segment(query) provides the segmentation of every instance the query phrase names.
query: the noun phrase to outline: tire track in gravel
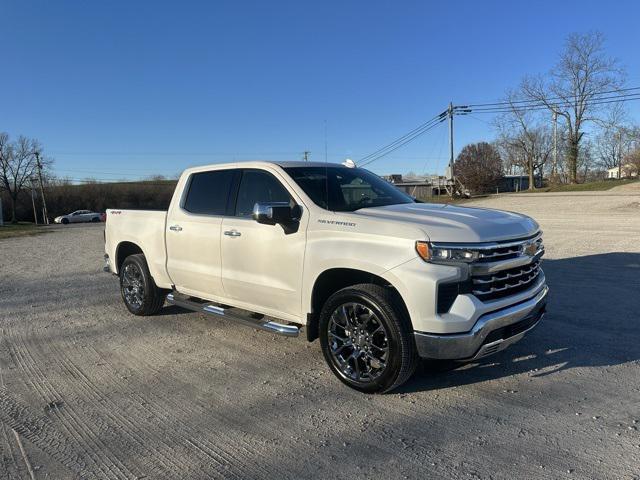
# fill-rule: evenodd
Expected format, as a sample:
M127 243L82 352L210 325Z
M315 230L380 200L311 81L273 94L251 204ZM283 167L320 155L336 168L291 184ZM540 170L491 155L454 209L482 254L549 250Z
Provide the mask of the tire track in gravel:
M146 424L145 435L148 434L154 442L164 443L162 436L150 433L154 430L160 428L166 438L178 438L184 447L191 447L199 458L209 464L213 463L215 473L222 478L248 478L256 473L248 468L234 452L241 449L247 457L257 453L250 448L236 446L237 438L229 436L222 445L212 443L203 436L207 433L186 423L182 423L184 434L174 430L166 430L164 426L176 421L175 417L167 414L166 411L180 411L180 403L168 402L167 397L150 395L146 398L141 396L117 375L114 367L92 347L88 346L83 350L90 350L94 358L84 352L81 359L86 363L109 365L109 369L98 369L94 383L84 374L72 357L77 348L67 339L50 345L53 349L47 357L62 358L67 367L81 377L86 387L93 391L93 396L104 397L98 385L110 385L117 384L120 390L125 390L129 399L127 412L131 412L133 418ZM189 463L182 463L173 470L181 473L194 467ZM192 414L196 413L188 410L189 418L201 418L205 414L211 416L213 412L207 411L197 412L197 417ZM145 420L151 416L160 419L162 423L152 423ZM282 478L282 472L273 472L278 478ZM201 472L211 476L211 471ZM138 362L126 362L129 366ZM165 443L169 450L174 448ZM230 468L235 467L237 474ZM170 408L163 408L163 404Z
M210 459L237 470L238 474L231 470L225 471L225 478L255 478L256 471L241 458L251 458L257 454L266 462L273 459L258 450L250 443L236 435L223 433L219 428L215 430L216 439L220 442L214 443L206 437L211 434L211 430L202 428L202 420L198 425L194 425L191 419L210 419L207 424L221 425L227 419L214 411L203 408L195 409L184 408L184 404L168 396L157 395L149 391L144 397L134 390L115 373L117 370L113 364L92 347L88 346L93 352L99 361L110 367L108 372L100 372L105 376L109 377L109 381L119 383L121 389L125 390L130 397L137 399L147 412L166 422L174 421L176 417L183 418L181 431L171 430L171 435L192 446ZM285 471L278 469L272 472L266 470L264 462L260 467L265 470L266 478L288 478ZM138 373L145 371L140 369L141 362L137 356L134 361L125 361L125 365L131 369L133 364ZM161 381L161 391L169 390L177 384ZM150 369L157 381L162 375L154 369ZM176 412L176 416L168 415L167 411Z
M159 426L144 420L140 414L134 416L133 422L121 414L115 413L124 406L117 405L107 397L71 359L66 357L58 361L68 373L78 381L76 385L84 390L88 398L92 399L94 406L100 405L105 413L114 423L117 429L127 435L137 444L137 448L133 447L139 459L143 453L148 453L147 444L150 438L154 445L153 458L148 460L144 466L153 471L159 462L163 467L162 478L166 478L168 474L178 472L185 473L212 474L204 471L192 472L193 465L186 463L175 456L175 447L168 444L164 440L169 432L163 430L164 437L152 432ZM224 466L217 461L219 467L217 472L224 479ZM127 401L127 411L131 411L135 404ZM142 431L142 436L135 432ZM114 413L109 413L113 407ZM139 423L137 426L134 421Z
M175 446L170 445L163 440L173 433L164 430L164 437L151 432L159 426L144 420L148 415L139 414L134 416L132 421L118 412L124 407L115 403L81 370L67 354L78 349L76 344L66 342L65 348L56 348L57 342L45 342L33 342L32 354L36 352L44 359L48 361L54 360L69 376L75 380L74 386L79 387L72 392L77 395L76 404L81 406L87 404L82 413L88 417L94 422L105 424L105 417L111 421L105 425L110 429L114 429L126 437L126 442L121 436L118 440L126 444L121 449L126 451L130 460L135 462L139 459L142 463L136 467L145 469L145 474L156 473L152 478L166 478L171 473L180 472L184 475L193 474L199 478L206 473L210 476L211 472L193 471L194 465L181 461L181 457L176 455ZM228 475L223 466L218 462L217 473L220 479ZM147 445L150 437L153 441L154 448L151 453ZM30 329L29 334L30 338L37 338L37 333ZM128 406L135 409L136 405L132 402L127 402ZM83 361L87 363L87 357L83 354ZM104 385L111 385L105 381ZM151 454L153 458L146 458ZM46 346L53 347L48 350Z
M442 474L447 474L439 466L444 463L454 464L460 460L460 456L447 450L440 438L435 441L425 437L424 431L437 426L442 417L450 413L464 416L464 410L449 406L441 405L440 411L434 415L430 414L425 416L425 411L419 409L425 405L408 406L397 408L397 402L393 402L394 409L389 407L389 399L399 399L399 394L369 397L338 385L339 393L343 400L344 405L357 405L362 410L364 402L370 402L377 407L379 413L373 421L369 415L367 422L370 426L367 431L369 437L367 443L369 447L391 458L401 459L403 463L423 467L426 460L437 460L438 466L431 465L431 470L440 470ZM152 366L157 361L166 361L166 357L159 354L157 350L150 350L137 358L136 364L139 368L143 365L167 386L172 386L184 380L168 377L166 371L162 374ZM354 445L362 441L351 431L338 432L328 427L321 418L313 422L313 426L337 443L347 442ZM290 407L290 418L304 418L309 416L308 402L301 402ZM282 368L281 360L274 357L260 357L261 366L278 371ZM241 384L254 379L248 370L236 369L233 380ZM306 376L295 374L291 378L291 382L301 382L300 389L308 394L311 383ZM279 428L278 419L273 420L274 424L270 425L270 418L254 418L264 430ZM482 459L465 459L465 464L477 471L481 471L484 464ZM237 408L237 404L230 403L222 396L216 395L216 404L225 405ZM346 419L351 415L349 407L345 408L340 416L339 407L332 413ZM293 434L305 426L292 422L288 428L288 433ZM323 392L318 392L318 399L311 398L311 403L317 406L321 405ZM316 465L321 461L326 462L330 468L330 460L323 458L315 458ZM372 405L365 405L364 410L370 409ZM399 433L399 423L403 427ZM433 413L431 408L428 412Z
M71 442L65 433L60 431L53 423L49 417L34 414L29 408L17 402L5 387L0 387L0 420L10 428L14 430L59 463L83 478L90 480L100 479L87 469L86 464L76 450L71 447Z
M11 445L7 431L5 422L0 417L0 427L2 431L2 441L0 444L0 455L2 459L2 471L4 471L6 475L5 479L10 480L17 477L18 464ZM5 388L2 360L0 356L0 390ZM11 473L12 469L15 473L15 476ZM6 449L7 453L4 453Z
M47 407L49 413L60 421L60 425L66 430L69 438L73 439L83 458L87 459L93 466L92 472L102 472L102 478L108 479L125 480L134 479L138 477L123 464L100 438L100 437L89 424L81 419L70 402L61 407L62 396L49 381L32 356L21 335L15 333L9 326L9 335L5 334L5 338L15 340L9 343L10 353L21 373L28 381Z
M17 464L6 430L5 422L0 417L0 427L2 431L2 436L3 442L0 446L0 456L2 460L1 471L5 472L5 478L9 480L16 478L11 472L13 471L17 473ZM4 388L0 384L0 389ZM6 448L7 453L4 452Z
M380 438L379 442L369 442L372 447L392 457L401 458L416 465L424 465L425 459L437 456L440 460L443 456L440 448L433 446L417 446L419 451L414 450L410 451L405 450L400 451L388 442L398 425L392 421L398 418L397 412L381 406L391 414L388 418L380 416L376 426L374 436ZM157 350L144 351L144 356L137 355L135 351L131 354L136 358L135 365L138 370L142 368L152 373L154 377L164 386L161 391L174 386L184 380L169 376L164 372L160 372L152 365L166 361L166 357L157 354ZM415 438L424 438L424 423L417 423L415 417L405 414L401 416L407 420L405 427L409 432L403 431L403 436L409 436L413 434ZM279 429L278 419L274 420L274 424L270 426L270 418L255 418L255 423L251 426L264 432L273 432ZM262 366L278 371L283 367L277 358L268 358L261 357ZM291 408L290 417L294 418L309 415L303 409L309 405L305 401ZM343 392L349 402L360 404L364 401L361 393L347 389ZM246 370L238 369L234 374L235 381L240 383L253 381L252 376ZM224 405L234 409L238 409L238 404L226 400L223 396L214 394L216 398L216 405ZM180 409L190 414L194 413L198 415L203 413L186 407L182 404L176 404L175 408ZM294 428L303 428L292 422L289 426L290 434ZM313 426L320 430L324 429L325 425L321 422ZM357 437L349 439L351 443L359 442ZM292 381L298 381L297 375L293 375ZM336 435L336 431L329 431L329 435ZM302 410L296 413L298 409ZM478 462L478 466L482 465Z

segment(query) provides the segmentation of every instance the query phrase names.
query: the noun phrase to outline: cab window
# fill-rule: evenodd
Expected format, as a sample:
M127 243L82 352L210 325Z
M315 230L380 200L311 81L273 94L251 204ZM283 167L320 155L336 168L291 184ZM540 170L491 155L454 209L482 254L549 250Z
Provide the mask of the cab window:
M280 182L271 173L261 170L248 169L243 171L242 177L239 188L236 204L235 215L239 217L246 217L251 216L255 203L260 202L292 202L290 194Z
M227 208L227 204L234 177L235 171L231 169L221 170L195 173L191 177L187 194L183 206L184 210L194 214L217 215L224 215Z

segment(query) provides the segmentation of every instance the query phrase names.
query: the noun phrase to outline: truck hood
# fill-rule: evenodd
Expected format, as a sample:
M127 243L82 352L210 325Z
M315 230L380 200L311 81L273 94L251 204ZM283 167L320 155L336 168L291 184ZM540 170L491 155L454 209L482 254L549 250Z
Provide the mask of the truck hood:
M429 240L435 242L486 242L506 240L535 234L539 229L539 225L531 218L525 215L506 211L473 207L463 207L446 204L412 203L360 209L353 213L357 216L383 220L407 222L421 228L427 235Z

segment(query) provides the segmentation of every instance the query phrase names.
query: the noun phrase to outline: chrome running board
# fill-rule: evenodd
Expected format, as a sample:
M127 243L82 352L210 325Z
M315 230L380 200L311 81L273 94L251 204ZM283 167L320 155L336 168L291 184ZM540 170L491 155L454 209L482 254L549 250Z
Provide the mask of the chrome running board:
M195 299L174 291L166 296L167 303L193 311L226 318L233 320L254 328L285 336L294 337L298 337L300 328L298 326L281 324L273 321L268 320L263 315L256 319L256 314L248 311L231 307L225 308L203 300Z

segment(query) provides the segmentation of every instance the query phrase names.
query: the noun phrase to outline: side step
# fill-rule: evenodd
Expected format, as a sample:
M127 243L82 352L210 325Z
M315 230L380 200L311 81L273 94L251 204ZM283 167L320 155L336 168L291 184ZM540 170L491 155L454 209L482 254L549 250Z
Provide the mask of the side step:
M299 327L291 325L286 325L271 321L262 316L258 319L254 313L232 307L224 308L205 301L195 299L174 291L168 294L166 299L169 304L175 305L186 309L211 315L219 316L243 323L248 326L284 336L295 337L299 335Z

